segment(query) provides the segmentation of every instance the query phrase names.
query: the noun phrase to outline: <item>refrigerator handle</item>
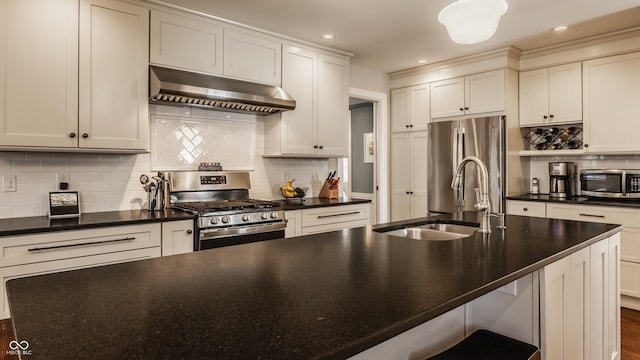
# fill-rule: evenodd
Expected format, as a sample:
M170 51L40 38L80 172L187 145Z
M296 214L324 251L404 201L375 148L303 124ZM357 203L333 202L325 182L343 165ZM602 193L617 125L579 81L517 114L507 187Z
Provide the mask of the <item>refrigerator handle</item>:
M459 143L460 145L460 130L457 126L452 133L452 165L453 171L451 172L455 175L457 172L457 167L460 161L460 156L459 152L460 148ZM458 188L453 189L454 193L454 201L457 208L461 208L464 202L461 195L462 190Z
M465 156L465 151L464 147L465 139L465 129L462 127L458 128L457 145L457 163L459 164ZM459 207L463 208L466 200L466 192L465 188L466 180L466 172L463 168L462 173L462 180L461 184L462 184L460 192L461 192L461 199L459 202Z

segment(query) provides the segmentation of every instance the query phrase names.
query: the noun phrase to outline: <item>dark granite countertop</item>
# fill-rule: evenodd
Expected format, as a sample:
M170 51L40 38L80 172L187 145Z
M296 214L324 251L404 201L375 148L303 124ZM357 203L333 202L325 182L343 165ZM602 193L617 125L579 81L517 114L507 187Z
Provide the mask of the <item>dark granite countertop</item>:
M615 199L601 198L582 196L573 196L563 199L550 197L549 194L521 194L523 195L509 196L505 199L510 200L529 201L540 202L548 202L570 204L602 206L626 207L631 208L640 208L640 199Z
M194 216L183 211L171 209L165 209L162 211L152 211L142 210L120 211L88 213L83 213L79 218L50 219L46 216L0 219L0 236L11 236L38 233L57 231L74 230L99 227L129 225L144 223L183 220L193 219Z
M419 241L395 237L372 231L431 221L477 221L477 213L436 217L221 248L192 253L10 280L6 283L17 340L28 340L32 353L28 359L84 359L107 358L147 359L193 358L207 359L344 359L427 321L621 230L617 225L507 215L505 230L494 229L490 235L475 234L467 238L449 241Z
M280 200L283 204L285 211L305 209L324 207L370 203L372 200L364 199L346 198L330 199L314 197L312 198L293 199L285 200Z

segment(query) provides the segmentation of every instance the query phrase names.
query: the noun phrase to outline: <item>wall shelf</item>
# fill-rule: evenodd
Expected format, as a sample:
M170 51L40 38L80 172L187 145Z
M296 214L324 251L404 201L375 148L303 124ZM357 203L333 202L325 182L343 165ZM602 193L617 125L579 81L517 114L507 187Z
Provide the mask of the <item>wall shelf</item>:
M523 157L528 156L532 157L533 156L564 156L579 155L577 156L584 155L589 155L582 149L569 149L565 150L523 150L518 152L518 155Z

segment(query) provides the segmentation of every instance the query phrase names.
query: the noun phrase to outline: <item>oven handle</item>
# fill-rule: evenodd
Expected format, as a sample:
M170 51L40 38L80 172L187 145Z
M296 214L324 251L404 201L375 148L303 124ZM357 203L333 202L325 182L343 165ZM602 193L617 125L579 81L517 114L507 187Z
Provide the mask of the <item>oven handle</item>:
M244 226L231 227L219 229L200 229L200 240L215 238L249 234L261 233L278 231L286 229L287 224L286 220L281 222L276 222L263 224Z

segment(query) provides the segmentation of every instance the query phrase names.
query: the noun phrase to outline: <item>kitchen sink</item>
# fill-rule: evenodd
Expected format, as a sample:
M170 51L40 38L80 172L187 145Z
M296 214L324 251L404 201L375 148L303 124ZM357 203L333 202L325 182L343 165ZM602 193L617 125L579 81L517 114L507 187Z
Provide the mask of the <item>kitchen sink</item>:
M417 226L412 226L404 228L387 231L380 231L386 234L401 237L419 240L432 241L445 241L463 238L471 236L479 228L472 226L441 223L431 223Z

